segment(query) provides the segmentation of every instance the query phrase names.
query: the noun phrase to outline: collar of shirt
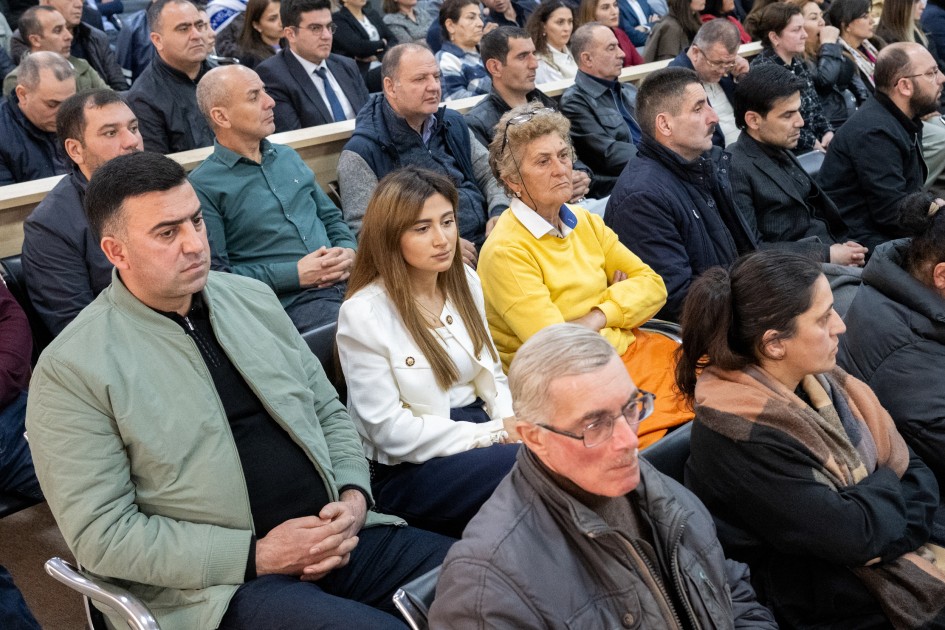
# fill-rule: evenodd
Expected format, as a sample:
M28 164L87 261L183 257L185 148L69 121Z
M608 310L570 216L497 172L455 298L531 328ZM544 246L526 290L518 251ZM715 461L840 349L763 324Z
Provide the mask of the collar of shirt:
M214 151L213 155L228 168L232 168L242 160L246 163L251 164L256 164L256 163L242 155L222 145L216 139L214 142ZM260 143L261 164L273 150L271 143L267 139L263 139Z
M421 137L424 144L428 144L429 141L436 129L437 122L437 118L435 114L430 114L421 126Z
M510 208L513 214L519 221L537 240L550 233L558 238L566 238L577 225L577 216L563 203L558 213L562 223L562 228L560 232L551 224L517 198L512 198Z
M306 73L310 76L313 74L316 69L325 68L328 73L332 72L327 67L326 60L324 60L319 64L315 64L303 58L290 49L291 52L302 66Z

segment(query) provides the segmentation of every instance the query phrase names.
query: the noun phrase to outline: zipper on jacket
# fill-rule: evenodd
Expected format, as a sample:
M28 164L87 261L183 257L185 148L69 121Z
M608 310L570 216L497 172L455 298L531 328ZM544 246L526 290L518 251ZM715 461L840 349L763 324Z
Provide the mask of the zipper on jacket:
M673 619L678 629L683 630L682 623L672 605L672 600L666 590L660 575L656 570L641 547L618 532L614 532L618 539L626 545L631 553L631 558L635 559L638 565L642 565L645 570L645 574L649 577L656 589L651 588L661 597L656 601L663 610L664 617ZM591 535L592 538L596 536Z
M678 562L678 550L686 525L684 521L680 526L671 548L671 553L670 562L672 569L672 576L678 593L683 604L686 609L686 613L689 619L692 623L692 627L697 630L701 627L696 617L689 599L687 591L683 587Z

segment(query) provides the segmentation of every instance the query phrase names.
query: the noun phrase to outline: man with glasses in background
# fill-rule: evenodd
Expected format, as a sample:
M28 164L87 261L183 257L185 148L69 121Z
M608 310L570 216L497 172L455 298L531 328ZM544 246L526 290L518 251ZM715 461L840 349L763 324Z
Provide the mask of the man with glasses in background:
M877 58L874 75L876 88L875 97L865 102L838 131L828 149L819 177L819 183L837 207L850 232L850 238L872 250L882 242L907 236L900 223L900 207L910 193L922 191L929 171L922 154L923 118L937 111L945 77L926 48L914 43L895 43L884 48Z
M756 601L745 565L724 558L709 511L687 490L638 457L636 428L653 409L653 395L638 389L611 344L598 333L574 324L555 324L534 335L517 352L508 374L518 430L524 445L513 469L471 522L447 556L430 613L430 627L558 627L566 620L571 627L720 628L776 628L772 614Z
M137 117L145 150L166 154L213 145L214 136L197 106L196 93L197 84L210 67L206 61L208 50L204 32L209 26L201 17L195 5L186 0L157 0L148 7L147 16L156 55L128 93L128 104Z
M738 139L740 132L734 113L734 95L736 78L747 72L749 68L748 62L737 54L740 39L737 27L726 19L715 19L704 24L697 33L691 46L671 61L669 65L691 69L695 71L706 92L709 101L719 118L713 137L713 144L722 148L733 143Z
M368 99L368 92L354 59L331 53L333 36L337 26L332 22L331 5L328 0L284 0L279 9L288 47L261 63L256 69L269 94L275 101L275 117L276 131L280 132L352 119Z

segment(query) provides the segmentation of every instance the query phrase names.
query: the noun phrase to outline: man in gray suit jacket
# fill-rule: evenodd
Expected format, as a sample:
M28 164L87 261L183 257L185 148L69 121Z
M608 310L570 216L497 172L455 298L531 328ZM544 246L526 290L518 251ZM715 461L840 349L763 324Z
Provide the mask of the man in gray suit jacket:
M335 26L332 22L331 6L328 0L297 0L282 3L280 12L288 47L259 65L256 69L268 92L276 102L275 119L277 132L325 124L354 118L368 98L368 93L355 61L342 56L330 53Z
M848 231L834 203L802 167L791 151L797 144L804 122L800 114L800 93L804 83L786 69L775 64L756 67L742 77L735 90L735 119L743 131L737 142L727 147L731 153L731 180L736 204L748 224L759 234L762 242L775 243L794 242L798 252L809 255L821 262L860 267L865 263L866 248L855 242L843 240Z

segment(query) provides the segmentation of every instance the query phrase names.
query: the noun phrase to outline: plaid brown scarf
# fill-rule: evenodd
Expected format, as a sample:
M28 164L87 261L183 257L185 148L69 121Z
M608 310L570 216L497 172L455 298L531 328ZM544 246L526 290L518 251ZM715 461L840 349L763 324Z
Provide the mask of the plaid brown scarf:
M733 440L747 441L756 423L785 434L805 445L815 458L814 478L835 491L856 484L880 467L888 467L901 478L909 464L909 452L892 419L868 387L838 368L828 374L806 376L800 385L811 406L758 366L751 366L742 371L728 371L709 366L699 378L696 411L698 419L708 428ZM879 602L890 621L897 628L941 627L931 625L945 617L945 574L940 563L945 560L942 548L928 544L891 561L882 562L877 557L861 567L849 567Z

